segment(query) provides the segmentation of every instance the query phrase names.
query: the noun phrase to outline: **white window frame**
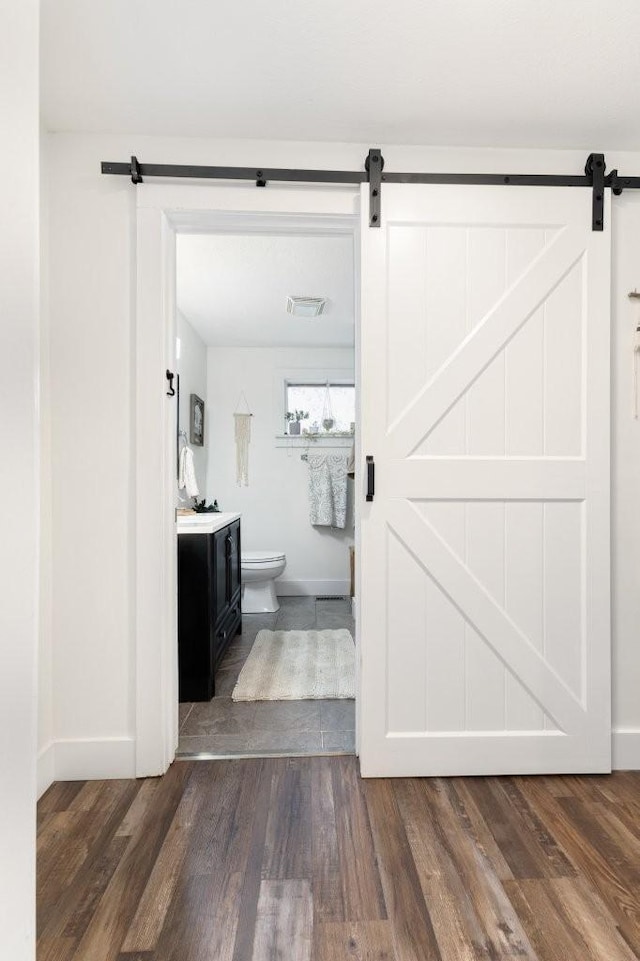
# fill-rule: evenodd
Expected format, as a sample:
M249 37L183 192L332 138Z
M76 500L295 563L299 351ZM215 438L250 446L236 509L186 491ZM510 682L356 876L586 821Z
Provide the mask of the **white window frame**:
M353 422L355 425L355 378L352 378L351 382L326 378L321 381L306 379L300 381L288 379L284 382L285 403L284 414L288 413L288 391L290 388L301 387L306 388L310 387L323 389L337 387L344 387L351 388L354 392L354 401ZM341 437L345 437L349 439L353 439L355 433L355 429L351 431L329 432L322 431L316 434L307 434L306 437L310 437L314 440L328 436L332 438ZM290 436L286 430L287 436Z
M289 384L306 384L323 386L327 383L355 387L355 372L353 368L288 368L277 370L274 376L274 403L273 407L275 416L274 430L276 447L308 447L312 444L321 447L352 447L354 435L291 435L285 432L285 416L287 409L287 388Z

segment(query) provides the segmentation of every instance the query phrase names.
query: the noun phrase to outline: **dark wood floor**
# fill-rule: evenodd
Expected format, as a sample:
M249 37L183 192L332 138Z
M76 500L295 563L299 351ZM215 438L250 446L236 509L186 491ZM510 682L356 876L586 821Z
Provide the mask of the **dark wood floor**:
M640 956L640 773L592 777L359 780L355 757L320 757L175 763L164 779L55 784L41 800L39 815L39 961L285 961L431 961L467 961L508 958L547 961L632 961Z

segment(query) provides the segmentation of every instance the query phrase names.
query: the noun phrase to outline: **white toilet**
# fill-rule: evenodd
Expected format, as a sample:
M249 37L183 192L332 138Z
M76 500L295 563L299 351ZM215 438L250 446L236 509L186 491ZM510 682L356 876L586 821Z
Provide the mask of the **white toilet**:
M276 612L279 608L274 581L284 572L286 565L286 557L283 552L273 551L243 551L241 555L242 595L242 612L247 614Z

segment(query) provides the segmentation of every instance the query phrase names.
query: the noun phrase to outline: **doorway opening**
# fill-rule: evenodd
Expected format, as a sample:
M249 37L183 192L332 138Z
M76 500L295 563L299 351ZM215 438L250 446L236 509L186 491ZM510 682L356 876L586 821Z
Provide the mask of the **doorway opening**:
M176 369L177 373L176 490L178 570L179 758L355 753L355 529L354 450L358 421L358 388L355 363L357 247L355 221L329 225L324 218L297 223L254 217L252 222L225 223L224 227L176 233Z

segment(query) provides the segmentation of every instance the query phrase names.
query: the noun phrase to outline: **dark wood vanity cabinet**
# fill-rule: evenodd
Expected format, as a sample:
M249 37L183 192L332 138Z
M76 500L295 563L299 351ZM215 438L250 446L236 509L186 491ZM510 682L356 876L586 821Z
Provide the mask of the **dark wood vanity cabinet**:
M202 701L211 699L215 692L215 671L233 638L241 629L241 554L240 521L236 520L213 533L187 533L178 535L178 621L179 701Z

